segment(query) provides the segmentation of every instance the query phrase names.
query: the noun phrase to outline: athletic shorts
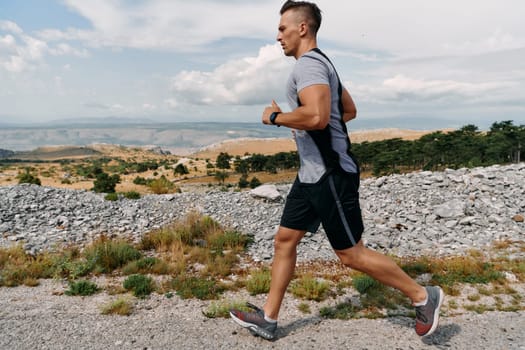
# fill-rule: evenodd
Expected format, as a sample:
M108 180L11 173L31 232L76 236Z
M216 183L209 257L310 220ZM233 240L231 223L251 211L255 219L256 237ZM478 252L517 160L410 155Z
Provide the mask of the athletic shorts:
M339 170L330 172L315 184L304 184L296 179L287 197L280 224L283 227L311 232L316 232L321 222L331 245L336 250L342 250L352 247L360 241L364 228L359 202L359 174L348 173Z

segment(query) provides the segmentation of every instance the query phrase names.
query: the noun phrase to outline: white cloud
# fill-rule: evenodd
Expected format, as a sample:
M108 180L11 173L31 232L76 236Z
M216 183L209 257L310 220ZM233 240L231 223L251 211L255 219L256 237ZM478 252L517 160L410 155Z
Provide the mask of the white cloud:
M178 101L176 99L172 98L168 99L165 99L164 102L166 106L170 109L176 109L179 105Z
M49 51L50 54L56 56L61 56L65 55L81 57L88 57L89 55L87 50L85 49L77 49L66 43L61 43L52 48L50 48Z
M173 78L172 89L178 100L182 100L192 104L214 105L225 105L230 104L241 105L269 103L274 98L281 97L291 66L289 61L285 59L279 45L268 45L260 49L257 57L249 57L228 62L218 67L213 72L189 71L183 71Z
M449 102L453 102L457 106L488 99L492 94L500 95L500 92L516 87L517 84L513 82L485 82L477 83L452 80L429 80L412 78L404 75L396 75L396 76L386 79L379 85L355 85L349 82L344 85L351 87L352 93L362 101L378 103L390 103L413 104L424 103L430 106L432 103Z
M121 47L186 51L201 49L210 43L229 37L252 37L261 38L261 28L269 27L266 21L261 21L260 17L278 19L278 6L269 6L269 1L251 2L221 2L209 0L199 0L198 3L179 0L158 0L129 2L96 0L91 1L73 0L66 0L65 5L90 21L93 29L82 29L70 28L63 31L51 28L40 32L39 36L48 40L81 40L94 47ZM268 28L262 33L268 33ZM276 23L271 29L276 28Z
M67 43L61 42L51 47L47 42L39 38L26 34L16 23L8 21L0 21L0 67L12 73L19 73L24 71L33 69L42 63L47 55L60 56L67 55L81 57L87 57L88 53L86 49L76 49ZM1 31L13 33L2 36Z
M4 37L0 36L0 50L8 51L12 51L16 46L16 39L11 35L9 34L5 36Z
M0 30L16 34L20 34L23 32L21 28L15 23L11 21L1 20L0 21Z
M156 110L157 108L157 106L153 104L148 103L144 103L142 106L142 108L144 111L151 112Z

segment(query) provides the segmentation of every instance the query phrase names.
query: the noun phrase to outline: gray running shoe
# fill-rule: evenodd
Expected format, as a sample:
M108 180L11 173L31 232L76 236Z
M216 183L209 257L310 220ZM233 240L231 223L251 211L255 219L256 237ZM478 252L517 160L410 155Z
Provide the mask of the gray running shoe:
M269 322L265 320L264 311L253 304L247 303L246 305L250 308L254 310L253 312L246 312L234 309L230 310L230 315L233 320L238 324L243 327L248 329L253 335L260 336L268 340L272 340L275 338L275 334L277 326L277 322Z
M416 307L416 327L415 325L416 333L420 336L426 336L432 334L436 329L438 325L440 308L443 302L444 298L444 293L440 287L429 286L424 288L426 288L428 296L428 300L426 305Z

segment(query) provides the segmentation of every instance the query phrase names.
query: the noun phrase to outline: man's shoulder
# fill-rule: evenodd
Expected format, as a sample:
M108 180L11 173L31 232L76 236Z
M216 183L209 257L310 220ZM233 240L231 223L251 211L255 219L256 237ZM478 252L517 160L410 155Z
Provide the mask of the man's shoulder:
M315 51L309 51L299 57L296 63L296 69L317 67L315 68L319 69L328 69L328 63L324 57L320 54Z

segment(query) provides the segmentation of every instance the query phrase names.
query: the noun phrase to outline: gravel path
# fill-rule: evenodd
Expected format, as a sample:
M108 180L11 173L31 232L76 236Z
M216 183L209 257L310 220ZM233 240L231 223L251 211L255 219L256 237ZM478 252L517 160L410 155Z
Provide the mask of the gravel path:
M104 316L99 308L115 298L104 293L89 297L69 297L55 294L64 288L63 282L47 280L37 287L0 288L0 349L208 349L436 349L525 349L525 312L492 312L481 314L469 313L453 317L442 317L440 326L433 336L422 338L418 337L413 330L413 318L397 317L374 320L363 319L347 321L321 319L314 313L308 316L297 311L297 302L288 297L283 309L277 341L269 342L252 336L246 331L227 319L208 319L200 312L208 307L209 302L194 300L182 300L176 296L169 298L156 294L147 299L136 302L135 310L131 316Z

